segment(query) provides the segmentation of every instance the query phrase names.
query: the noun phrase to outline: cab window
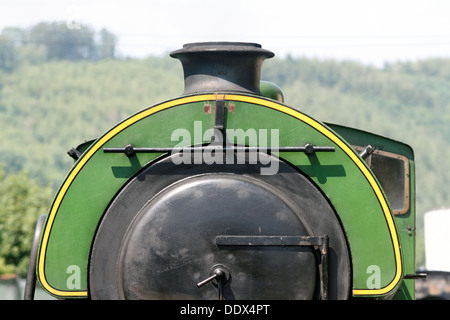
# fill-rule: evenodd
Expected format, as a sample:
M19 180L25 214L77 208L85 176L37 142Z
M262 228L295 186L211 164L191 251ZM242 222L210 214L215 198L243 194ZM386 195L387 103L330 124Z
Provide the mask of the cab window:
M396 154L379 150L374 150L372 154L365 159L368 164L380 183L387 197L394 214L405 214L409 209L409 163L407 158L401 155ZM362 152L365 147L355 146L355 150L358 152Z

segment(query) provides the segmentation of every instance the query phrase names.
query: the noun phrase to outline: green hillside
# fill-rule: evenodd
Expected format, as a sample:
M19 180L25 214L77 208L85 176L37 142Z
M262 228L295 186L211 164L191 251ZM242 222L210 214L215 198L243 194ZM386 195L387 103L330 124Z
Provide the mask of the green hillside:
M26 172L44 186L50 185L55 191L74 162L66 153L69 148L83 142L97 137L124 118L145 107L181 94L183 90L183 76L180 61L166 57L149 57L145 59L115 59L109 55L77 56L73 58L48 56L48 48L39 45L34 53L29 45L16 47L14 51L8 50L12 47L0 36L0 163L6 173ZM416 158L417 198L418 226L422 229L422 219L424 212L431 209L450 206L450 201L447 190L450 180L450 89L450 59L440 59L387 65L383 68L375 68L349 61L343 62L288 57L284 59L271 59L264 62L262 78L277 83L285 93L286 103L322 121L345 125L381 134L406 143L414 147ZM22 58L19 62L15 58L20 52Z
M66 153L69 148L87 140L98 137L114 124L131 114L149 105L178 94L182 91L182 81L175 70L177 66L160 59L150 58L142 61L134 60L123 61L117 60L103 60L98 62L82 61L77 62L63 61L46 62L38 65L23 65L10 74L0 74L0 125L1 129L0 162L6 164L5 170L9 172L27 170L30 175L45 183L51 183L54 187L59 183L73 162Z

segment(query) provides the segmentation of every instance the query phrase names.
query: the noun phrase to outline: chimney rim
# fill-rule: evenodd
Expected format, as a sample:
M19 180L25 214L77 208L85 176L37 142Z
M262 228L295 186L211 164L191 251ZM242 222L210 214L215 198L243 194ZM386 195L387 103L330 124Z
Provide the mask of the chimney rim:
M170 56L174 58L178 58L182 55L188 53L207 53L209 54L217 52L217 53L221 53L228 52L226 53L249 54L256 54L262 56L266 58L271 58L275 56L273 52L262 48L260 44L256 43L246 42L235 42L219 41L217 42L196 42L188 43L184 44L182 49L176 50L170 53Z

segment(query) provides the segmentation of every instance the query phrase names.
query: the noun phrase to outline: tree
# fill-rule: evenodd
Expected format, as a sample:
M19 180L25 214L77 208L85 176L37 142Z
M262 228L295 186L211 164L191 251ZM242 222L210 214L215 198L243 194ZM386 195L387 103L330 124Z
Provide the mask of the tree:
M115 58L115 53L117 38L115 35L109 32L104 28L100 31L99 57L100 59L104 59Z
M25 63L34 64L39 64L46 61L59 60L68 60L72 61L87 60L95 61L103 59L114 59L116 49L117 37L104 28L100 32L96 33L92 28L86 25L79 25L75 28L70 27L66 22L41 22L29 28L24 29L17 27L8 27L3 29L0 34L0 69L9 73L13 71L19 66Z
M26 173L7 174L0 168L0 274L13 273L17 273L21 276L26 276L34 231L37 219L42 214L46 214L50 203L52 190L49 188L44 188L30 179Z
M72 60L93 59L95 56L95 51L94 32L88 26L80 26L80 28L72 29L68 28L66 24L61 22L48 23L42 22L31 28L29 35L29 41L31 44L38 45L44 44L47 48L48 60L55 60L63 59Z
M18 62L17 59L17 54L13 39L4 32L0 33L0 69L5 71L10 72L14 69Z

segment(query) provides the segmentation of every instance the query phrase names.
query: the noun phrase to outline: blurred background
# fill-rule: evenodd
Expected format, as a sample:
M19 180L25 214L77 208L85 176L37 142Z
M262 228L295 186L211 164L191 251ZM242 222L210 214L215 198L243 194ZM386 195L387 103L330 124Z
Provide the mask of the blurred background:
M95 138L126 117L150 105L181 94L183 90L183 77L180 62L168 56L169 52L182 47L184 43L207 41L233 41L256 42L277 55L263 64L262 79L276 82L284 91L286 103L319 120L350 126L384 135L413 146L416 158L417 268L427 270L424 218L428 211L443 211L442 224L449 215L450 201L447 189L450 182L450 32L449 24L450 2L443 0L364 0L273 1L265 0L188 0L69 1L63 0L17 0L0 3L0 241L0 281L17 284L26 272L34 225L39 214L45 214L58 187L73 163L66 153L70 147ZM430 228L429 234L445 236L445 232ZM443 264L432 268L450 272L450 266ZM445 238L438 245L449 247Z

